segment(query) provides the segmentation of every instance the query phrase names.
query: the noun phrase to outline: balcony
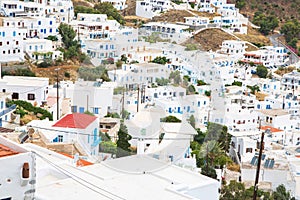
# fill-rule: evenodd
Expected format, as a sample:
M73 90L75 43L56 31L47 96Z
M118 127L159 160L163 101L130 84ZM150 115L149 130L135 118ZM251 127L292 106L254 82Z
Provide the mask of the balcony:
M11 106L5 110L1 111L0 113L0 117L1 117L12 111L16 109L16 105L15 104Z

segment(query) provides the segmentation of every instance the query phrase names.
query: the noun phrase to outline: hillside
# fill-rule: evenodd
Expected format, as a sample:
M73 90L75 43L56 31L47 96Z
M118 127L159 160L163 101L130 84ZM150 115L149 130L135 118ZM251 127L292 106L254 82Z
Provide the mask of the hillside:
M247 16L252 20L255 12L260 10L261 11L266 14L272 14L278 17L281 23L291 19L295 19L300 20L300 0L231 0L228 2L232 3L241 2L245 3L245 7L244 5L240 10L241 13Z
M223 31L220 29L205 29L194 36L194 40L199 44L201 45L202 49L206 51L211 50L215 51L219 49L221 45L224 40L236 40L236 38Z
M184 22L184 17L191 17L194 15L184 10L169 10L169 11L162 14L158 16L153 17L152 21L158 22L156 21L163 22L168 22L173 23L180 22Z

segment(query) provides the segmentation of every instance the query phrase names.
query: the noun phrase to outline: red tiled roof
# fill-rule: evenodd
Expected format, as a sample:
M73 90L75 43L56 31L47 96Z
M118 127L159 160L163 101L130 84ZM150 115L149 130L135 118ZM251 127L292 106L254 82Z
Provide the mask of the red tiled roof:
M97 117L85 114L79 113L75 113L71 114L68 114L54 124L53 127L58 127L71 128L75 128L84 129L96 119Z
M284 131L280 129L279 129L269 126L263 126L262 125L261 130L265 130L270 129L271 133L280 132Z
M0 157L10 156L13 155L18 154L18 152L12 150L8 147L4 145L0 144Z
M76 164L76 166L86 166L93 165L93 163L87 161L82 159L79 159ZM64 153L61 152L59 153L65 156L70 158L74 158L74 156Z

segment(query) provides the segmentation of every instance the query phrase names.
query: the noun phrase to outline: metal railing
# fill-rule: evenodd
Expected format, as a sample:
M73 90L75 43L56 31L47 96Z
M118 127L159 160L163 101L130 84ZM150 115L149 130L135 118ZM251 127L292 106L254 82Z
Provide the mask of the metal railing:
M15 104L11 106L5 110L1 111L0 113L0 117L1 117L10 112L16 109L16 105Z

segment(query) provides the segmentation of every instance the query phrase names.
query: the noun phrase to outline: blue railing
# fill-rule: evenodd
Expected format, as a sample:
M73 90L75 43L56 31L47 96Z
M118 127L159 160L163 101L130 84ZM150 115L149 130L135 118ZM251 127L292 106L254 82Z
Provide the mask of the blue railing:
M1 117L10 112L14 110L15 108L16 110L16 105L15 104L11 106L5 110L4 110L0 112L0 117Z
M102 138L101 137L97 137L96 141L95 139L94 141L92 145L90 146L95 147L98 145L102 142Z

